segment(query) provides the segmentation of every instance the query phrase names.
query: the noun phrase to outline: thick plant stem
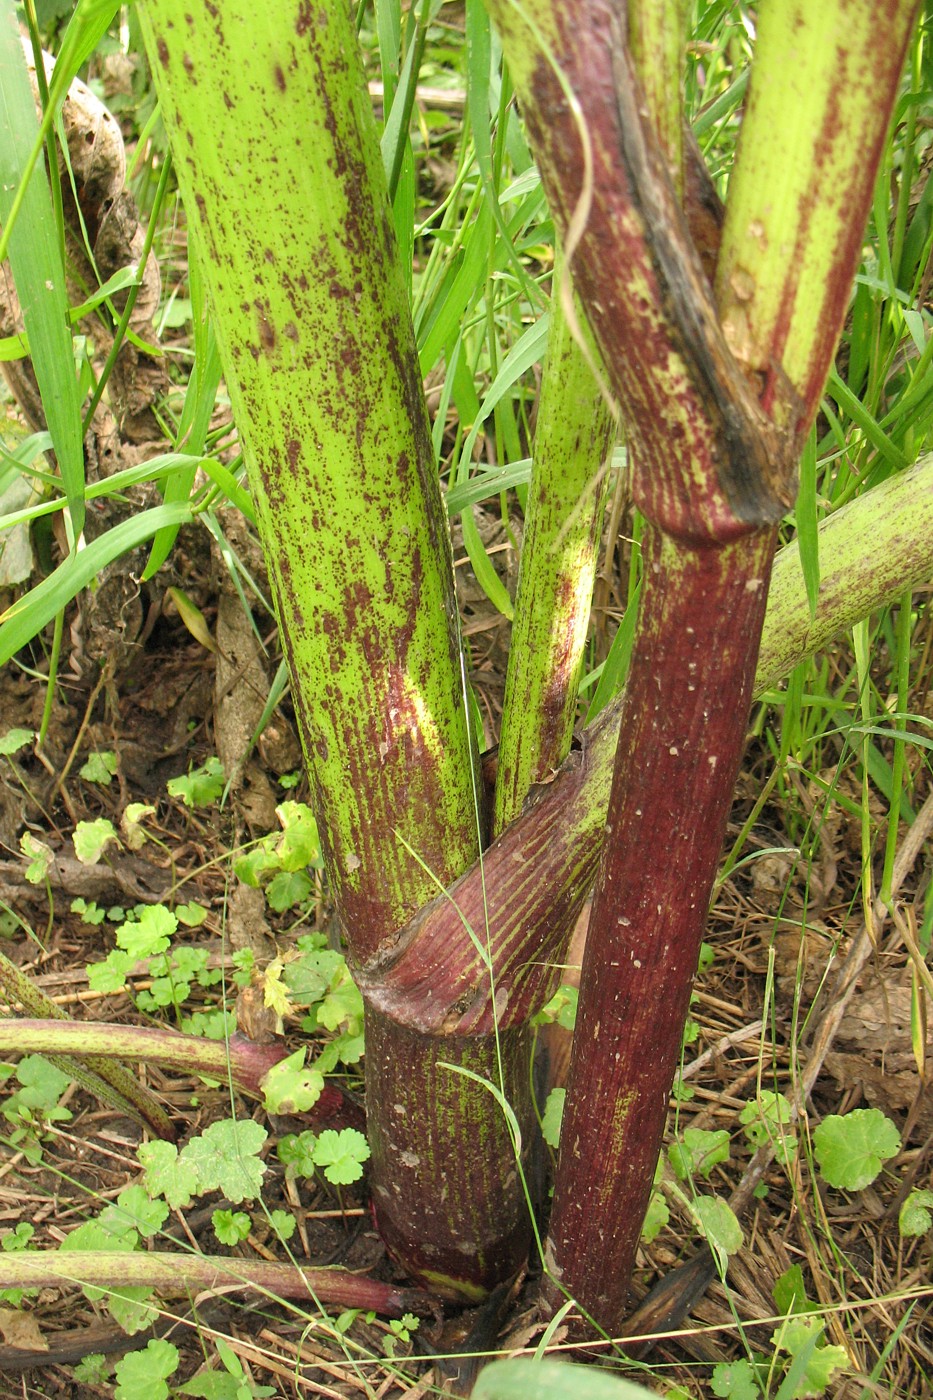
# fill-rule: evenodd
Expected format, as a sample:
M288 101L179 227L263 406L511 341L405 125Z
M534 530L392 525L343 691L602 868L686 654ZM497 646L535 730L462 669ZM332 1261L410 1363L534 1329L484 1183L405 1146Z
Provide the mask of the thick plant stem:
M554 271L547 356L542 380L504 701L493 814L493 836L498 835L519 813L531 786L551 778L568 754L574 727L580 666L586 639L605 500L608 459L615 431L612 415L591 368L597 354L591 342L584 351L579 342L585 324L579 302L571 325L562 300L572 294L559 257Z
M579 752L572 752L554 781L538 789L533 803L485 853L482 872L477 864L415 917L397 946L361 975L375 1002L408 1024L438 1035L451 1030L489 1033L494 1015L488 994L490 964L499 995L498 1024L502 1029L518 1024L545 1000L564 955L563 937L589 893L606 833L604 818L612 782L613 756L620 729L620 703L617 697L582 734ZM797 664L860 619L899 598L905 589L923 585L933 573L933 454L837 511L819 526L820 556L824 561L816 613L812 619L796 542L781 550L775 558L753 692L755 698L781 681ZM466 959L457 940L464 919L474 928L490 927L489 948L474 947ZM526 939L539 953L529 961Z
M800 446L817 409L849 300L880 156L918 8L917 0L772 0L760 7L755 60L729 192L715 283L723 331L735 357L759 376L765 410ZM779 381L779 370L793 391L789 395Z
M0 1256L0 1287L61 1287L68 1284L105 1289L128 1285L152 1287L172 1297L212 1289L247 1288L265 1293L272 1299L284 1297L377 1311L389 1316L401 1316L405 1311L428 1312L424 1295L410 1289L399 1289L382 1281L336 1269L316 1269L262 1260L210 1256L196 1253L86 1251L48 1250L24 1250Z
M463 685L451 549L378 141L349 8L340 0L314 5L272 0L260 10L249 0L194 7L183 0L145 0L140 13L193 238L198 247L266 554L332 892L345 927L351 963L364 963L393 941L418 910L476 859L485 838ZM442 1060L467 1056L480 1079L499 1083L495 1045L450 1046L425 1037L413 1053L405 1028L384 1019L376 1024L383 1046L397 1033L407 1061L421 1147L412 1145L411 1190L436 1207L431 1214L439 1256L459 1259L465 1297L501 1281L487 1271L485 1244L449 1228L442 1194L490 1188L470 1217L516 1216L520 1197L513 1162L507 1153L480 1174L470 1158L483 1150L481 1133L463 1144L443 1183L435 1172L445 1104L431 1098ZM387 1123L392 1104L369 1092L373 1188L390 1187L396 1170ZM416 1273L424 1242L393 1229L393 1247L401 1262ZM497 1119L498 1106L480 1083L466 1082L476 1121ZM460 928L463 956L472 950L469 932Z
M174 1141L175 1128L170 1116L149 1090L126 1068L101 1055L86 1055L82 1062L54 1052L63 1048L60 1042L49 1047L53 1062L82 1088L103 1103L129 1115L145 1125L158 1137ZM73 1025L62 1010L25 974L8 958L0 952L0 988L9 1005L19 1005L34 1016L48 1018L48 1022L66 1035ZM0 1018L0 1037L8 1036L7 1050L37 1053L43 1048L30 1040L23 1028L24 1020Z
M620 406L633 461L633 498L651 525L639 629L624 707L596 908L596 935L588 939L549 1250L551 1269L601 1326L613 1332L620 1324L638 1232L650 1187L693 969L744 729L776 523L793 500L799 444L810 425L840 331L874 179L916 5L915 0L887 0L883 27L870 0L828 0L819 6L780 0L763 5L753 79L766 119L744 122L712 297L710 250L684 211L655 117L672 95L669 82L647 100L638 79L643 35L623 3L581 0L571 10L550 0L491 0L551 206L572 261L573 274Z
M683 77L683 52L686 22L686 0L632 0L628 7L628 40L634 66L639 78L658 143L666 158L673 186L682 201L684 190L684 122L681 92Z
M722 548L676 545L649 524L643 539L646 574L658 582L644 594L624 704L607 824L607 839L591 917L579 1004L586 1008L575 1033L547 1263L555 1282L570 1281L579 1305L602 1327L615 1331L623 1312L636 1249L662 1137L684 1021L745 734L757 649L776 534L763 529ZM599 1221L600 1248L595 1252L586 1221ZM612 1105L610 1113L594 1114L593 1102Z
M342 3L312 7L276 0L259 14L246 0L233 0L217 10L173 0L147 0L140 11L193 239L198 249L269 568L334 895L357 957L365 955L475 856L478 846L449 538L378 143L354 30Z
M380 1117L379 1145L391 1167L373 1182L373 1208L383 1241L430 1291L460 1301L479 1302L493 1281L513 1278L527 1258L531 1199L524 1192L534 1125L529 1103L529 1048L527 1027L479 1036L437 1040L438 1056L426 1081L421 1032L400 1033L392 1022L372 1010L367 1018L367 1101L386 1105ZM428 1142L421 1121L425 1099L435 1105L435 1130ZM421 1188L426 1175L436 1184L430 1194Z

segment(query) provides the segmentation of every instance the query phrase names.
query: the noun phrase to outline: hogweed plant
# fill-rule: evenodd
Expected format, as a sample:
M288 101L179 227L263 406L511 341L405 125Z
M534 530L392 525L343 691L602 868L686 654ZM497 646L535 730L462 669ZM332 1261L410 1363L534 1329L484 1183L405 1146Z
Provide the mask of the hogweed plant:
M86 483L79 444L83 400L74 371L54 202L39 151L73 75L113 18L117 6L79 3L66 33L39 129L9 0L2 39L4 98L19 122L0 131L0 216L48 429L7 464L38 482L43 498L6 515L5 526L62 517L68 546L60 565L0 618L3 660L40 638L107 562L152 540L147 575L165 559L181 525L196 522L222 540L221 502L239 507L262 541L328 879L364 1024L369 1183L378 1231L407 1275L446 1300L472 1304L515 1278L540 1244L545 1311L572 1298L595 1327L615 1334L624 1320L637 1243L656 1180L725 1259L742 1235L714 1198L696 1190L724 1150L719 1136L686 1136L657 1168L667 1108L752 701L765 696L783 708L775 759L782 784L793 761L819 771L826 724L849 726L864 776L880 783L891 812L882 888L889 888L906 785L907 671L899 665L895 712L869 689L865 633L854 697L810 699L808 657L838 630L899 599L897 657L910 655L910 588L931 572L931 463L921 460L933 407L925 276L933 235L929 198L911 206L928 54L915 0L766 1L744 17L739 48L753 48L750 76L719 41L730 7L698 5L691 48L680 0L564 6L540 0L466 0L465 116L452 187L437 209L417 218L415 96L426 35L442 4L376 6L383 125L374 118L352 16L342 0L192 7L175 0L140 0L137 10L187 218L195 365L169 454ZM478 581L514 626L497 763L483 759L458 612L449 528L454 518ZM572 742L606 496L623 490L636 510L628 609L575 748ZM551 1206L535 1158L558 1141L557 1105L535 1102L530 1065L537 1018L557 990L575 922L594 888ZM514 490L526 526L514 601L485 550L472 506ZM204 971L180 962L147 916L122 922L118 950L150 959L166 1007ZM86 502L143 482L158 483L161 500L79 548ZM223 462L208 430L222 371L243 457ZM318 1138L285 1149L326 1172L348 1173L363 1154ZM93 1247L72 1253L67 1275L94 1289L104 1267ZM775 1103L745 1125L793 1148ZM164 1255L133 1258L140 1287L164 1281ZM837 1365L818 1334L774 1343ZM864 1135L865 1170L892 1146L875 1127ZM206 1160L190 1143L171 1159L172 1180ZM526 385L546 346L534 433ZM311 1094L310 1069L296 1061L285 1095ZM840 1156L830 1131L815 1148L822 1165ZM38 1278L54 1277L54 1259L30 1255ZM33 465L51 444L61 477ZM238 1074L234 1040L216 1042ZM870 838L862 872L871 909ZM222 1219L228 1237L250 1224ZM278 884L286 902L302 881Z

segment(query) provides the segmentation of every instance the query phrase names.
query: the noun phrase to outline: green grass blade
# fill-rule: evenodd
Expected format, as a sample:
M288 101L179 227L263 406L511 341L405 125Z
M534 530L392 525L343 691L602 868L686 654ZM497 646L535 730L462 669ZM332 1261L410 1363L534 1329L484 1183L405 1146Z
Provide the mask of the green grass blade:
M527 485L531 477L531 458L525 458L502 468L490 468L478 463L479 470L473 477L450 488L445 497L448 513L452 517L472 505L499 495L504 491Z
M0 664L4 664L41 631L46 624L84 588L90 585L103 568L115 559L141 544L163 527L185 523L191 519L191 505L185 502L156 507L134 516L99 537L84 548L74 552L47 578L0 615Z
M385 97L386 121L381 140L381 150L390 200L394 201L402 170L404 156L410 145L409 128L426 36L425 3L412 40L409 45L390 109Z
M462 479L466 474L476 440L484 424L496 406L529 368L540 361L546 350L550 317L546 312L523 334L507 355L493 383L483 398L478 414L469 431L462 450L458 478Z
M827 382L827 391L863 432L868 440L889 465L899 470L905 468L908 464L906 459L867 410L840 377L834 367L830 371Z
M191 462L167 476L163 500L168 505L187 500L194 486L199 456L203 453L222 373L220 355L209 312L204 284L195 248L192 242L189 246L189 283L193 308L195 361L193 373L188 383L176 443L197 455ZM151 578L166 560L174 545L179 526L173 525L160 530L155 536L147 563L142 576L144 580Z
M112 496L133 486L159 479L190 467L193 471L200 464L207 475L216 481L221 490L252 520L251 506L247 495L238 485L230 472L218 463L181 454L170 453L159 456L130 468L126 468L106 479L90 484L84 498L89 501ZM56 513L65 505L63 498L57 497L0 517L0 531ZM46 481L46 473L32 472L39 481ZM35 435L40 439L47 435ZM60 485L55 479L54 486Z
M800 558L811 616L815 617L818 603L820 575L816 483L817 465L815 428L811 428L802 454L800 472L800 482L795 512Z
M83 527L85 509L81 411L69 320L63 255L44 166L36 163L21 196L21 214L8 234L9 256L49 431L53 441L68 504L73 535L76 540ZM6 230L14 213L13 205L30 160L39 129L13 5L3 0L0 22L0 218Z
M468 113L476 160L484 186L486 196L505 250L529 301L534 305L539 300L539 294L515 252L513 242L497 194L490 126L490 80L492 53L491 27L488 13L482 0L466 0L466 44Z
M611 645L609 653L603 665L597 687L586 716L586 724L591 723L606 705L622 690L627 676L636 627L641 586L639 581Z

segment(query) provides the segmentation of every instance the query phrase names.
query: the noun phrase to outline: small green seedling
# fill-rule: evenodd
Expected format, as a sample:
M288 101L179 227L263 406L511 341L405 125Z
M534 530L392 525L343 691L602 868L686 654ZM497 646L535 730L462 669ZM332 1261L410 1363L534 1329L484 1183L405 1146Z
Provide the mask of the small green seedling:
M116 753L112 751L94 751L89 754L88 758L79 770L79 775L87 781L103 786L109 786L118 770L118 761Z
M303 902L312 893L313 883L307 873L308 867L321 871L323 863L317 825L310 808L305 804L290 800L282 803L275 810L283 830L268 835L237 857L234 868L238 878L251 887L264 889L271 908L277 912L283 912Z
M400 1319L392 1319L389 1323L389 1333L384 1340L384 1351L386 1356L390 1358L395 1356L398 1341L408 1346L411 1340L411 1333L418 1329L420 1320L417 1316L406 1312Z
M790 1167L796 1152L796 1135L792 1105L785 1095L764 1088L741 1110L740 1117L747 1140L756 1149L770 1144L779 1160L786 1168Z
M120 845L117 833L112 823L107 818L99 818L93 821L78 822L72 836L72 840L77 858L82 864L95 865L101 860L108 846L112 844Z
M339 1131L327 1129L318 1136L308 1129L299 1134L286 1134L277 1145L277 1155L292 1177L311 1178L317 1168L321 1168L326 1179L334 1185L349 1185L363 1175L363 1164L370 1158L370 1148L363 1134L351 1127Z
M830 1186L849 1191L857 1191L874 1181L882 1169L883 1163L897 1155L901 1146L900 1136L894 1124L879 1109L857 1109L844 1116L830 1114L815 1129L813 1135L814 1150L822 1177Z
M12 1126L7 1141L23 1153L30 1165L36 1166L42 1159L41 1137L52 1124L70 1120L73 1114L59 1102L72 1082L70 1077L42 1056L29 1054L15 1066L0 1066L0 1078L16 1080L20 1087L7 1095L0 1111Z
M686 1128L681 1141L673 1143L668 1150L668 1158L675 1175L681 1182L698 1175L704 1180L708 1180L715 1166L728 1161L730 1156L729 1134L725 1129L712 1131L692 1128Z
M35 1232L34 1226L25 1221L20 1221L13 1230L6 1230L0 1237L0 1247L5 1252L16 1252L28 1248ZM24 1297L36 1295L38 1289L10 1288L0 1290L0 1302L5 1302L18 1309Z
M212 1227L217 1238L222 1244L232 1247L246 1240L249 1235L252 1225L250 1217L246 1212L240 1211L235 1212L224 1209L216 1209L212 1215Z
M166 1400L170 1393L167 1380L177 1369L180 1358L178 1350L172 1343L162 1339L153 1339L148 1342L145 1350L129 1353L118 1362L115 1368L117 1383L114 1393L115 1400Z
M913 1189L902 1204L899 1214L899 1230L901 1237L906 1239L922 1236L933 1227L933 1191L925 1189Z
M19 841L20 850L29 863L24 873L25 878L30 884L40 885L48 879L48 871L54 860L54 854L50 847L36 838L32 833L27 831L20 836Z
M190 770L188 774L168 781L167 789L170 796L180 798L186 807L193 809L213 806L221 799L226 781L220 759L212 755L201 767Z
M818 1307L807 1298L801 1267L794 1264L777 1281L772 1292L776 1307L783 1320L770 1336L774 1351L771 1357L759 1353L729 1362L721 1362L714 1367L711 1379L712 1394L725 1400L757 1400L774 1394L782 1400L802 1400L806 1397L821 1397L837 1371L849 1366L849 1358L843 1347L827 1344L824 1339L825 1328L817 1315Z
M90 1353L79 1361L74 1369L73 1375L75 1380L84 1385L102 1387L113 1372L113 1365L103 1353Z
M79 916L83 924L93 927L101 925L106 917L106 912L93 901L89 903L79 897L72 900L70 907L71 912Z

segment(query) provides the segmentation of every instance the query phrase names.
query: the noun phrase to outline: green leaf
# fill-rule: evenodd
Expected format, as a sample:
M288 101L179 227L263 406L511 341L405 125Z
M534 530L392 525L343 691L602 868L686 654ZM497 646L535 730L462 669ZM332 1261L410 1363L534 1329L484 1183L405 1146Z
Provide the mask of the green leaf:
M184 1396L198 1397L202 1400L250 1400L256 1396L276 1393L270 1387L248 1388L243 1381L225 1372L205 1369L185 1384L177 1388L177 1394Z
M730 1152L729 1133L725 1130L710 1131L688 1127L683 1134L683 1142L671 1144L668 1154L671 1166L679 1180L683 1181L696 1174L707 1180L716 1165L729 1159Z
M23 1090L17 1097L31 1108L42 1111L56 1106L60 1097L71 1084L71 1077L41 1055L29 1055L21 1060L16 1071L16 1077Z
M0 756L10 756L17 752L31 742L35 735L35 731L21 728L11 728L0 739Z
M117 755L110 750L100 752L92 752L79 771L80 776L89 781L104 786L109 786L113 777L118 772L118 762Z
M92 901L89 905L83 898L79 897L71 901L70 910L79 916L84 924L94 927L99 926L106 918L105 911Z
M305 803L289 800L277 805L276 813L283 827L282 835L277 839L276 848L283 871L297 871L309 866L321 866L321 849L317 823L311 810Z
M641 588L640 580L637 585L612 643L601 673L597 688L587 712L586 723L590 724L607 704L621 691L627 677L635 635Z
M655 1190L651 1196L642 1229L641 1236L644 1243L651 1243L668 1223L670 1218L670 1211L666 1200L660 1191Z
M116 1400L164 1400L170 1393L165 1379L173 1374L179 1363L179 1352L173 1344L162 1339L149 1341L145 1350L129 1353L117 1363L115 1371L118 1384L114 1393Z
M576 987L563 983L534 1019L535 1024L544 1024L556 1022L565 1029L573 1031L575 1024L579 992Z
M144 1169L144 1180L147 1192L154 1197L162 1195L172 1209L180 1209L189 1206L194 1196L200 1193L201 1186L198 1170L192 1162L181 1158L174 1144L159 1140L141 1144L137 1153L140 1162Z
M881 1170L883 1162L895 1156L901 1148L900 1136L894 1124L879 1109L857 1109L844 1116L830 1114L813 1132L814 1149L822 1177L829 1185L849 1191L859 1190L874 1181Z
M112 843L120 844L114 826L108 819L99 818L93 821L78 822L72 836L76 856L81 863L89 865L97 864L101 859L108 845Z
M703 1235L718 1254L726 1256L737 1253L743 1245L744 1237L741 1225L734 1213L726 1202L711 1196L700 1196L691 1202L691 1211Z
M276 1235L281 1241L286 1242L291 1239L297 1228L297 1221L292 1213L281 1209L274 1209L269 1216L269 1222Z
M282 913L305 901L312 891L313 885L308 875L303 871L283 871L277 873L267 887L266 897L271 908L276 912Z
M125 1333L132 1335L149 1327L159 1314L158 1306L149 1305L148 1300L153 1296L154 1290L148 1286L136 1285L122 1285L108 1290L106 1297L106 1304L108 1311Z
M28 831L21 834L19 842L20 850L30 863L24 872L25 879L30 883L38 885L44 882L47 878L49 869L54 859L54 854L49 846L39 840Z
M251 1218L246 1212L234 1212L224 1209L217 1209L212 1214L212 1225L215 1235L222 1244L232 1247L240 1243L248 1237L251 1227Z
M777 1311L783 1316L812 1313L817 1310L817 1305L811 1302L807 1296L802 1270L799 1264L793 1264L775 1282L772 1293Z
M358 1030L362 1025L363 1017L363 1004L361 995L342 958L340 965L331 988L317 1008L317 1020L320 1025L331 1031L335 1031L344 1024L352 1031Z
M307 948L302 947L297 957L283 964L282 975L290 998L295 1005L306 1006L322 1001L331 986L340 982L345 961L340 953L333 949L313 947Z
M310 1130L305 1130L299 1134L286 1134L279 1141L276 1149L279 1160L285 1165L290 1176L313 1177L315 1170L314 1150L317 1136Z
M4 1252L16 1252L27 1248L35 1232L35 1228L31 1223L20 1220L13 1230L5 1231L0 1238L0 1245Z
M313 1151L315 1164L323 1168L325 1177L334 1184L351 1184L363 1175L362 1165L370 1156L370 1148L363 1134L351 1127L338 1131L327 1129L319 1135Z
M125 952L115 948L102 963L88 964L87 970L89 986L92 991L101 994L109 994L121 991L126 982L126 978L136 959Z
M761 1393L754 1368L748 1360L743 1358L733 1362L720 1362L714 1368L711 1379L711 1388L714 1396L723 1397L727 1400L757 1400Z
M13 5L5 4L0 15L0 58L3 68L0 108L0 221L30 346L31 361L69 504L73 545L83 528L85 510L84 487L83 429L78 381L75 370L63 254L44 161L32 157L39 138L39 125Z
M753 1147L758 1148L769 1143L773 1145L780 1160L788 1166L796 1150L796 1134L793 1124L793 1109L785 1095L765 1089L760 1091L757 1098L748 1102L741 1111L739 1120L743 1125L746 1137Z
M903 1203L899 1213L899 1231L902 1238L918 1237L929 1231L933 1222L933 1191L925 1189L916 1189L911 1191Z
M186 806L191 809L213 805L221 798L225 785L225 776L219 758L211 756L202 767L191 770L187 775L170 780L167 785L169 796L180 797Z
M193 901L185 904L176 906L174 912L177 918L178 922L189 928L199 927L207 917L208 912L207 908L199 903Z
M167 949L171 938L177 930L177 916L163 905L145 906L140 912L138 919L126 921L117 932L116 939L118 946L136 960L158 955Z
M134 1228L144 1238L150 1238L158 1233L168 1217L169 1208L164 1199L157 1197L153 1199L141 1185L133 1185L120 1192L116 1205L107 1206L100 1214L100 1221L106 1227L114 1226L120 1229Z
M121 826L127 846L132 850L139 850L149 838L141 825L144 818L155 815L156 810L154 806L142 803L130 803L121 817Z
M482 1370L472 1392L473 1400L649 1400L653 1392L630 1381L616 1377L609 1371L593 1367L554 1361L517 1358L493 1362Z
M546 1143L554 1150L558 1149L565 1098L565 1089L561 1087L555 1087L549 1092L546 1103L541 1126L542 1135Z
M106 1224L101 1218L86 1220L69 1232L60 1245L60 1249L65 1252L101 1251L119 1253L131 1252L135 1250L139 1240L138 1234L133 1227L115 1219ZM95 1298L100 1297L105 1290L92 1285L87 1285L92 1291Z
M290 1056L274 1065L261 1080L264 1108L270 1113L290 1115L307 1111L316 1104L324 1087L324 1079L319 1071L305 1066L306 1049L300 1048Z
M266 1165L257 1156L267 1137L266 1130L250 1119L220 1121L213 1124L201 1135L191 1140L181 1152L180 1159L195 1169L200 1180L200 1191L220 1190L234 1205L259 1196Z
M320 1051L314 1063L314 1068L324 1075L332 1073L339 1063L350 1065L358 1064L362 1057L365 1047L364 1034L346 1031L339 1034Z
M774 1332L771 1339L776 1349L788 1353L793 1360L778 1393L778 1400L821 1395L835 1371L850 1366L849 1357L843 1347L826 1345L823 1341L825 1327L816 1317L795 1316Z
M75 1367L73 1373L74 1379L81 1383L92 1386L102 1386L111 1372L112 1366L105 1355L101 1353L91 1353L82 1358Z
M794 1392L795 1397L806 1397L823 1395L837 1371L842 1371L851 1368L851 1361L844 1347L840 1345L825 1345L817 1347L808 1360L804 1380Z

